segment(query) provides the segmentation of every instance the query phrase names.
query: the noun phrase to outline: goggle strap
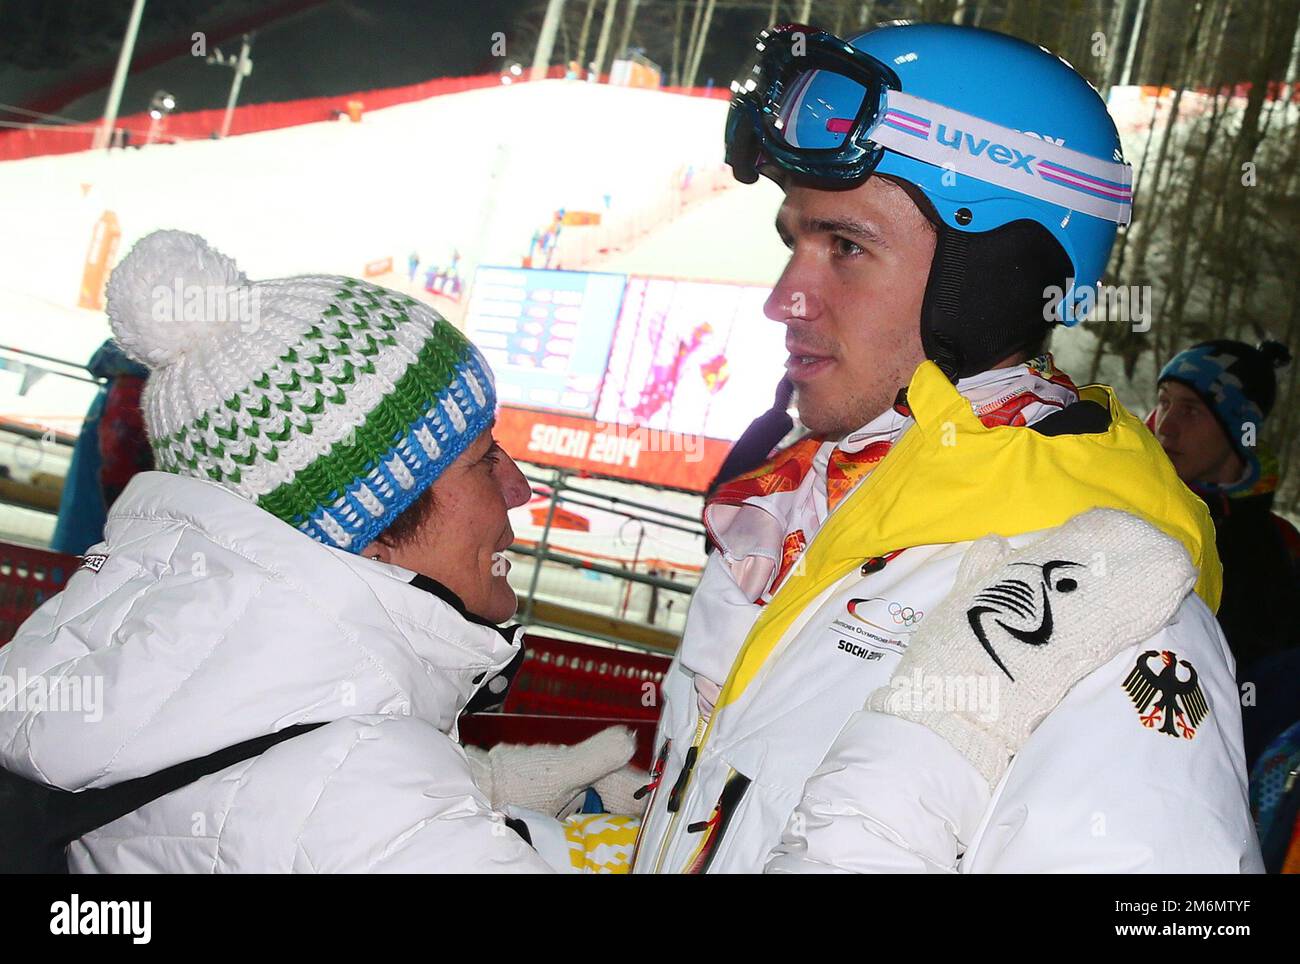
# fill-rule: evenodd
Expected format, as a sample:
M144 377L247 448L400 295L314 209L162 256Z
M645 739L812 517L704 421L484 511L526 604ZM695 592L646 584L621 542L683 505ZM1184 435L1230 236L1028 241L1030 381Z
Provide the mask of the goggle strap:
M998 125L897 90L887 90L883 119L866 137L882 147L929 164L1122 225L1130 223L1132 204L1132 169L1128 164L1095 158L1058 144Z

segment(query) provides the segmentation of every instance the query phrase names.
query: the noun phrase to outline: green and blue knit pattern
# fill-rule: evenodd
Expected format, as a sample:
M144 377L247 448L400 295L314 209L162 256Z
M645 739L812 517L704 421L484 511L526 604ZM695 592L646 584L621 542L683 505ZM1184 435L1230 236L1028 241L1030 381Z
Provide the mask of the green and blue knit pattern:
M445 319L416 300L353 278L315 277L255 283L281 315L288 302L296 305L300 317L310 287L318 305L323 284L335 289L318 315L308 318L261 367L260 376L152 441L159 469L218 481L322 543L357 553L381 533L493 422L496 398L489 368L475 347ZM175 371L155 371L146 394L146 411L177 392L177 378L194 376L178 364Z

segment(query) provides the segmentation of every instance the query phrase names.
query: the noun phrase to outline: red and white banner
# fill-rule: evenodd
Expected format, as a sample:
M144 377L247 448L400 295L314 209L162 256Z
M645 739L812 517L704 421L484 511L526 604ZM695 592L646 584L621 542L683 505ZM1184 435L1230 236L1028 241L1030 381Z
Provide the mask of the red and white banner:
M640 483L698 492L706 491L730 450L732 442L695 435L612 424L583 417L502 406L498 411L494 435L503 448L516 460Z

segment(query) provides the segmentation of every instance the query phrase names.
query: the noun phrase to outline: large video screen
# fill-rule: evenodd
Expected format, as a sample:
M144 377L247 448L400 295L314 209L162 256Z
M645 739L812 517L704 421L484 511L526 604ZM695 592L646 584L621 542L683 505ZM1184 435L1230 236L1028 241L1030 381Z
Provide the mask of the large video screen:
M776 385L785 372L784 327L766 318L762 310L769 288L632 276L628 280L606 375L594 416L600 421L733 440L769 405Z
M501 402L590 417L604 423L734 441L768 405L785 368L784 326L767 319L761 310L770 290L764 287L597 273L494 267L477 271L466 323L467 333L483 350L495 370Z
M488 267L478 269L466 319L466 332L493 366L500 402L593 416L601 386L626 279L625 275Z

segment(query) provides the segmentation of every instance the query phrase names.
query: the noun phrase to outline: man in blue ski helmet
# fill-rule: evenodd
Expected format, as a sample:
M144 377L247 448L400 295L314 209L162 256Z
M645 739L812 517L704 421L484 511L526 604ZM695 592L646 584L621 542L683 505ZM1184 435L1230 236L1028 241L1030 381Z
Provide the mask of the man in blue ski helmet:
M1240 715L1228 654L1212 618L1221 579L1210 520L1146 430L1104 386L1078 388L1041 352L1052 323L1077 324L1104 270L1118 226L1129 222L1133 191L1115 126L1097 92L1065 62L1033 44L988 31L951 25L900 23L845 40L800 24L764 30L735 84L726 129L726 159L742 183L768 175L785 192L775 225L791 256L764 310L786 329L787 373L807 435L710 493L703 516L712 545L674 663L663 682L664 705L634 872L868 871L1236 871L1260 866L1245 798Z
M1068 64L1039 47L989 31L935 24L887 25L847 42L807 27L774 28L758 38L756 55L736 82L727 128L727 160L742 183L766 174L786 188L788 217L777 221L788 242L807 206L860 209L856 222L875 228L902 191L934 231L916 234L914 218L894 226L919 250L901 249L897 238L867 237L877 249L922 256L933 245L926 273L892 271L895 299L921 300L919 327L904 345L901 388L922 354L954 379L985 371L1018 356L1038 353L1052 320L1075 325L1087 304L1081 294L1101 280L1118 226L1129 222L1132 201L1131 168L1124 162L1118 134L1101 98ZM811 403L819 392L811 377L831 372L795 365L796 384ZM779 286L769 313L780 317L788 284ZM869 407L878 412L883 383ZM1052 289L1065 293L1055 305L1049 300Z

